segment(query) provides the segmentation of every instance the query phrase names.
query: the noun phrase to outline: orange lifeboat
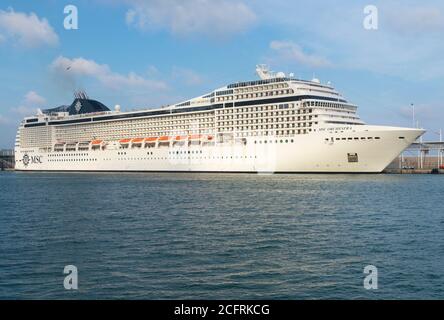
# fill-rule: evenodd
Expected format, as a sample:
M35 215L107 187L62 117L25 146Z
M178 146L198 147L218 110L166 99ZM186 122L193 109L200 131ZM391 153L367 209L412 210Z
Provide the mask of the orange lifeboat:
M214 137L210 135L208 135L207 138L208 141L210 141L214 139Z
M163 142L167 142L172 138L169 136L161 136L160 138L159 136L159 141Z
M175 139L177 141L182 141L187 139L189 137L185 136L176 136Z
M94 140L90 143L93 145L99 145L103 143L103 140Z
M130 141L133 143L141 143L145 140L142 138L135 138Z
M193 134L195 135L189 135L188 140L198 140L202 139L202 135L198 134Z
M147 137L149 138L145 138L144 141L147 142L153 142L157 141L158 137Z
M119 142L119 143L124 144L128 144L131 140L132 139L121 139Z

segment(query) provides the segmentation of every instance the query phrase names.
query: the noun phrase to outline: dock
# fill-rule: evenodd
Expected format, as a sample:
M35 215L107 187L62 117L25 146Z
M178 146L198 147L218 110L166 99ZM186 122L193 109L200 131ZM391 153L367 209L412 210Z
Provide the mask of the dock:
M444 170L440 169L432 168L434 169L409 169L391 168L386 168L383 172L383 173L392 174L444 174Z
M444 142L440 141L419 141L414 143L407 149L384 170L384 173L407 174L444 174Z
M0 150L0 170L3 171L9 170L13 170L15 166L15 162L14 151L12 150Z

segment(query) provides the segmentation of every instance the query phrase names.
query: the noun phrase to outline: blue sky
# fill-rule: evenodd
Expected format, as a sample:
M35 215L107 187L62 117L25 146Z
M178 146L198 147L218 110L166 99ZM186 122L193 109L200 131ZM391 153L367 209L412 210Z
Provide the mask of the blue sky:
M267 63L275 71L293 72L298 78L311 79L314 75L325 83L329 81L350 101L359 105L359 115L368 123L407 126L412 126L411 103L415 103L419 125L429 130L427 138L438 139L434 132L444 127L444 3L440 1L355 1L209 0L103 0L77 1L44 0L40 1L1 1L0 10L0 148L12 147L17 126L22 117L33 113L37 108L53 107L71 102L74 89L83 89L92 97L111 107L119 103L125 110L159 106L180 101L201 94L232 82L255 79L254 68L257 63ZM378 8L378 29L369 31L363 27L364 9L370 3ZM79 28L75 30L65 30L63 23L65 18L64 7L72 3L77 7Z

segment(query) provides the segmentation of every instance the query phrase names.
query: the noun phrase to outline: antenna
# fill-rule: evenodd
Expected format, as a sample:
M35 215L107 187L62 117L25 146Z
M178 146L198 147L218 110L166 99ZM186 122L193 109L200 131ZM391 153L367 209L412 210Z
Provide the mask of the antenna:
M85 91L81 90L78 90L74 92L74 96L76 99L80 99L84 100L89 99L89 98Z

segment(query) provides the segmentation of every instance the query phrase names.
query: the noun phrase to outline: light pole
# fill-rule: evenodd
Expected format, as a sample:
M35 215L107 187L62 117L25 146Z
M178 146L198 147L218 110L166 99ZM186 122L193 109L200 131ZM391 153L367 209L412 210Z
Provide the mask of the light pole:
M444 149L439 149L439 167L437 168L441 168L442 164L442 155L444 151ZM439 129L439 142L442 142L442 129Z
M443 163L442 159L443 151L442 147L443 146L439 145L438 150L438 166L440 167ZM434 133L439 135L439 142L442 143L442 129L439 129L439 131L431 131Z

